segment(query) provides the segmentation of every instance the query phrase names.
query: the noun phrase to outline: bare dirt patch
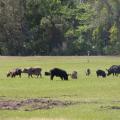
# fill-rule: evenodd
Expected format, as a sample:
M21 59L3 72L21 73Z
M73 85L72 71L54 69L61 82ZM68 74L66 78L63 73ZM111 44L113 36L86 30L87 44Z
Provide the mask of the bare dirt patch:
M19 101L13 100L0 100L0 109L5 110L19 110L21 109L27 111L42 109L50 109L56 107L62 107L71 105L75 104L74 102L66 101L55 100L42 98L43 99L28 99Z
M102 109L106 109L115 110L120 110L120 106L101 106Z

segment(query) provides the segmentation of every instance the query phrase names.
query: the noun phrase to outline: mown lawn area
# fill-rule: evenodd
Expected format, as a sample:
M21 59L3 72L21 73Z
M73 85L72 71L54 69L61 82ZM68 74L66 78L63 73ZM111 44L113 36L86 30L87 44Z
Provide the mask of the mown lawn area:
M77 56L59 57L49 57L45 56L43 57L39 57L32 56L34 57L0 57L0 101L14 100L19 101L19 100L34 99L39 99L43 98L45 99L75 102L76 104L65 106L57 106L50 109L40 109L28 111L21 109L18 110L0 109L0 120L120 120L120 76L116 77L111 75L105 78L97 78L96 74L96 70L99 69L105 70L107 73L106 69L113 65L120 65L120 57L100 56L85 56L81 57ZM7 78L6 75L7 72L12 69L17 68L35 67L36 66L42 68L42 78L28 78L27 74L22 74L22 78L17 77L15 78ZM73 80L69 77L69 81L63 81L59 78L55 78L52 82L48 76L44 76L44 72L49 70L55 67L61 68L70 73L75 70L78 72L78 80ZM85 69L90 68L92 73L89 77L85 75Z

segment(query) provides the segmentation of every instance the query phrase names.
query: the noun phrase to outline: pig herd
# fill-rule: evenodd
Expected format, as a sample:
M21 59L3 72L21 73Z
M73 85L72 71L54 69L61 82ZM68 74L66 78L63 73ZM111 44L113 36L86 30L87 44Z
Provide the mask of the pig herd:
M31 67L29 68L24 68L23 70L19 68L13 69L15 70L11 70L7 73L7 77L15 78L17 76L22 77L20 76L24 73L28 75L28 77L31 77L32 79L33 75L37 77L38 78L39 76L42 77L42 68L36 67ZM73 72L68 74L65 70L58 68L54 68L52 69L48 72L44 72L46 73L43 75L48 76L50 76L50 79L53 80L55 76L56 77L60 77L61 80L68 80L69 75L72 79L77 79L78 77L78 73L77 71L73 71ZM106 69L107 72L104 71L100 69L96 70L96 73L97 77L101 77L100 76L104 78L107 76L111 75L112 74L114 76L118 76L120 73L120 65L113 65L108 69ZM91 70L88 68L85 72L86 76L90 76L91 74Z
M17 76L22 77L20 76L24 73L28 75L28 77L31 77L32 79L33 75L37 77L38 79L39 76L42 77L42 69L37 67L32 67L30 68L24 68L23 70L19 68L13 69L15 70L11 70L7 73L7 77L15 78ZM69 74L64 70L58 68L54 68L49 71L50 72L45 72L45 76L50 76L50 78L52 81L55 76L58 77L60 77L62 81L63 80L68 80L68 76L71 76L72 79L77 79L77 73L78 72L74 71L70 74Z

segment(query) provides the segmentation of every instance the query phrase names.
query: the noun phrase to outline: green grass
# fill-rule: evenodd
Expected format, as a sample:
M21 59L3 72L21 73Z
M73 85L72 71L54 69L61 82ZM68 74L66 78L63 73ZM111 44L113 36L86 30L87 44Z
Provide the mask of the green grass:
M15 99L20 100L18 99L37 98L44 98L44 97L63 100L77 101L81 102L79 104L66 107L57 107L53 109L45 110L26 111L20 110L0 110L0 119L3 120L22 120L20 119L27 120L120 120L120 110L108 109L107 106L120 106L120 77L116 77L110 76L106 78L97 78L95 72L98 69L102 69L104 70L112 65L116 65L116 64L120 65L120 57L85 57L76 57L69 57L0 57L0 99ZM36 66L40 66L43 70L42 75L43 73L43 78L28 78L26 74L22 75L22 78L16 77L15 79L7 78L6 75L7 71L17 67L23 68L26 67L33 67ZM69 79L69 81L62 81L58 78L55 78L52 82L49 77L44 76L44 71L48 71L54 67L58 67L64 69L70 73L74 70L78 71L79 75L77 80ZM85 77L85 70L89 67L92 71L92 75L89 77ZM88 61L89 58L89 63Z

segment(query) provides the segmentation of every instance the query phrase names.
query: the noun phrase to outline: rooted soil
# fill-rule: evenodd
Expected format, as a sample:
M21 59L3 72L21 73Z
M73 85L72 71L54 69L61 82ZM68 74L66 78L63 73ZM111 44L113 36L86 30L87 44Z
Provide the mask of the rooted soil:
M120 110L120 106L101 106L101 108L114 110Z
M19 110L21 109L27 111L42 109L50 109L56 107L62 107L70 105L75 104L75 103L68 101L64 101L56 100L41 98L43 99L28 99L19 101L13 100L5 100L7 101L3 100L0 100L0 109L5 110Z

